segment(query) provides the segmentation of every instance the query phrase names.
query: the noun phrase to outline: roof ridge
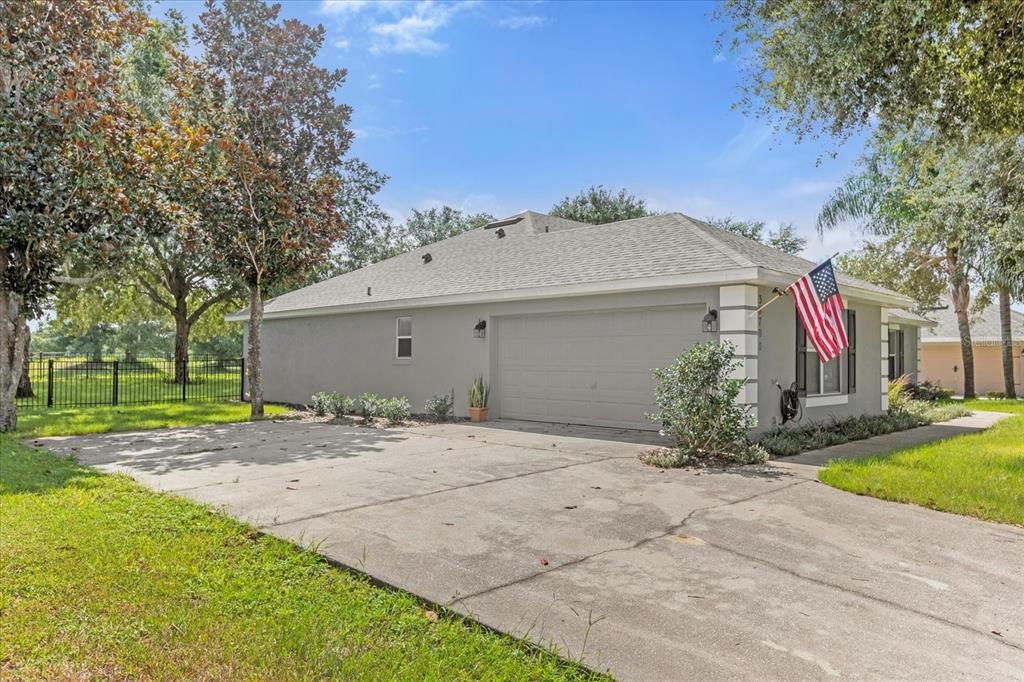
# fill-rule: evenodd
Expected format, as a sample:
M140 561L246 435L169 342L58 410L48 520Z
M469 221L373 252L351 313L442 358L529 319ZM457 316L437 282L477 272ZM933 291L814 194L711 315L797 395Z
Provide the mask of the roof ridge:
M721 240L716 238L709 230L718 229L705 222L677 212L672 214L680 216L693 224L697 231L707 242L717 246L725 251L740 265L746 267L758 267L758 265ZM741 234L736 236L744 237Z

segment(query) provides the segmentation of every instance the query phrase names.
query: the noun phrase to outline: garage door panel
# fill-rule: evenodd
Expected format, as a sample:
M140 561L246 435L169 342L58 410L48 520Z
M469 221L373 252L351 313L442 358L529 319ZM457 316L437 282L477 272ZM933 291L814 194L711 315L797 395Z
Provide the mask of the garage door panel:
M652 429L656 427L643 416L652 411L655 383L650 370L666 365L701 338L699 330L704 307L679 307L509 318L501 318L498 327L499 361L499 409L502 417Z

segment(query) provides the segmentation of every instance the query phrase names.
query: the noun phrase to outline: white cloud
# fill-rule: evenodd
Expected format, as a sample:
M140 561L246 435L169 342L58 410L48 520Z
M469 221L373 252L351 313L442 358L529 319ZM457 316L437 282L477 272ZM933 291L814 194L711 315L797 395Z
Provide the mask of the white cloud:
M321 0L319 11L323 14L332 15L338 15L355 14L372 5L371 0Z
M754 154L772 135L772 128L764 123L745 122L741 130L726 143L713 161L713 165L720 168L731 168L742 164L750 159Z
M370 31L375 35L376 39L370 49L374 53L404 53L433 54L444 50L448 46L434 38L434 34L440 29L446 26L455 14L475 4L471 2L451 3L442 4L429 0L423 0L416 3L412 12L392 22L376 23L370 27Z
M348 39L338 39L333 42L333 46L337 49L342 50L346 50L350 47L351 43Z
M549 21L547 17L538 15L518 15L499 20L501 26L514 30L537 27L545 25Z
M722 63L727 60L727 56L722 52L720 51L713 54L712 60L714 64Z

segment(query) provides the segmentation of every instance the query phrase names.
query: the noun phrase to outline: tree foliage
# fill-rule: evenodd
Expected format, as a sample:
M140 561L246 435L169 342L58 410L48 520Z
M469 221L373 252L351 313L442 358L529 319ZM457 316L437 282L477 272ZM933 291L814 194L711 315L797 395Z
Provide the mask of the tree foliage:
M265 292L302 277L323 260L344 232L345 225L337 206L342 159L353 137L348 128L350 108L334 101L334 92L344 83L346 71L320 68L315 62L324 40L323 26L311 27L295 20L278 20L280 5L269 6L258 0L225 0L221 6L209 0L196 31L206 66L215 80L218 101L226 103L226 124L214 133L212 149L219 167L213 181L206 185L202 215L195 228L206 248L217 254L232 278L244 284L249 293L248 376L252 414L259 417L263 412L260 336Z
M742 220L729 216L724 218L707 217L704 221L715 227L733 232L749 239L756 241L792 254L799 254L806 246L806 238L799 236L791 223L782 223L777 230L771 230L765 233L766 225L765 221L751 220Z
M643 217L656 214L647 208L646 201L631 194L624 188L615 193L600 185L595 185L581 191L575 196L567 196L553 206L549 215L595 225Z
M724 40L735 53L742 53L745 75L741 105L747 112L772 116L798 136L826 133L842 139L877 120L891 130L908 129L924 117L930 119L940 138L961 140L965 131L1022 134L1024 128L1024 12L1016 0L987 0L965 3L942 0L879 0L857 3L804 0L728 0L716 13L731 23Z
M139 234L144 225L132 219L130 209L135 202L148 203L144 184L150 170L135 151L135 141L147 133L144 120L123 98L118 75L126 41L143 30L144 17L119 0L70 0L58 3L39 0L0 4L3 27L0 39L0 105L3 109L0 130L0 321L0 431L12 429L16 423L15 392L24 361L28 316L38 316L60 277L75 269L115 259Z

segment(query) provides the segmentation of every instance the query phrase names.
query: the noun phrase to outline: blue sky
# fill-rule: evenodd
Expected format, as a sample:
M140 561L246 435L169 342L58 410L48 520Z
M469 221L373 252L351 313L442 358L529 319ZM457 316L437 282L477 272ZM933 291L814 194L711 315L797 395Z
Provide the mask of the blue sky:
M627 188L658 210L676 210L698 217L730 215L776 222L792 221L809 240L806 256L820 258L856 244L857 236L838 232L819 239L812 226L822 200L855 163L862 138L841 146L830 140L801 142L731 108L739 96L740 65L734 57L716 55L715 40L724 26L712 20L713 3L517 2L341 2L310 0L283 2L282 15L324 25L328 33L321 64L348 68L348 79L336 97L354 108L352 127L357 136L350 152L392 178L378 200L400 220L409 210L443 204L504 216L526 209L546 211L560 198L593 184ZM199 2L161 2L156 6L181 8L191 24L203 9Z

